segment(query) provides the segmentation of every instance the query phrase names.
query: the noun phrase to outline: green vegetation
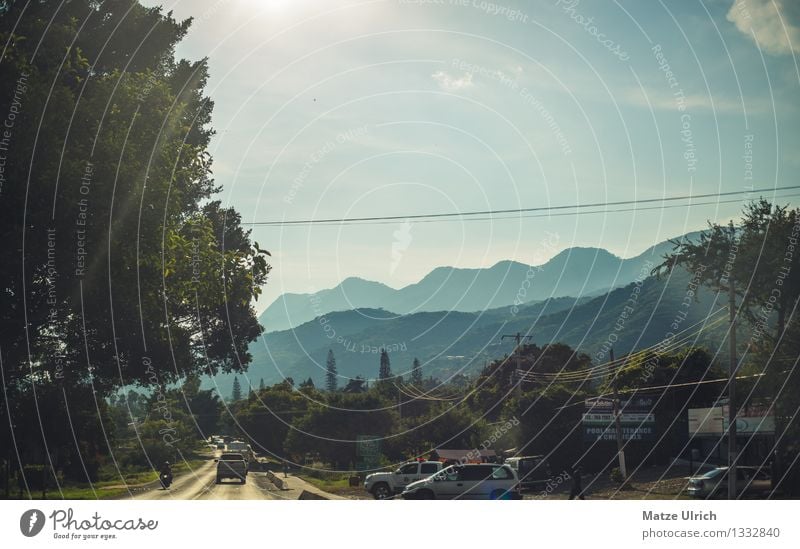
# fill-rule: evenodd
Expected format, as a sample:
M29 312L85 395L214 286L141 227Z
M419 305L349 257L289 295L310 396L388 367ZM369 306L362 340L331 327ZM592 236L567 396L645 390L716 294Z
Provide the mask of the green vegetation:
M739 225L712 225L695 239L681 239L667 258L649 256L625 263L629 281L643 264L663 259L658 274L592 299L563 297L477 313L427 312L397 317L382 309L369 316L352 311L330 316L345 349L337 363L328 337L316 322L265 338L270 353L292 377L245 393L237 376L226 404L216 390L201 390L201 377L241 374L253 360L249 347L262 332L253 308L270 271L268 252L252 241L237 212L218 201L209 148L213 104L205 94L207 63L175 58L175 49L192 23L130 0L0 1L1 81L0 112L13 114L4 127L4 184L0 208L5 246L0 247L0 356L3 379L0 407L3 494L8 497L113 497L124 493L124 485L152 483L161 461L173 461L178 471L201 458L206 435L220 433L246 438L272 458L309 465L313 482L336 489L358 465L357 438L368 434L380 439L380 465L428 454L433 448L514 449L521 454L546 454L554 469L567 469L578 459L595 468L608 467L608 446L586 455L580 424L584 398L609 394L613 387L626 394L657 388L655 411L661 436L656 447L631 445L630 462L665 463L683 448L685 408L709 406L724 395L724 384L704 384L726 374L708 350L726 338L726 325L714 323L690 343L638 352L665 340L689 296L698 303L678 323L682 329L707 319L734 280L740 319L744 403L769 403L781 435L776 453L784 489L795 496L800 485L800 426L796 418L800 401L800 320L796 311L800 294L800 212L761 201L749 204ZM607 361L605 343L635 294L637 303L615 335L614 348L624 363L613 380L590 369ZM526 332L536 326L532 344L488 352L485 345L502 332ZM537 292L555 277L576 291L585 286L585 272L553 270L537 279ZM602 276L590 289L611 288L622 262L605 256ZM480 303L481 291L456 292L447 299ZM435 276L470 280L471 274L443 268ZM509 303L520 290L505 280L504 293ZM585 250L578 254L591 263L599 254ZM313 379L325 361L325 380ZM527 266L513 266L526 277Z
M579 427L584 397L605 392L602 384L582 387L572 384L526 381L516 390L515 368L546 373L581 373L592 364L589 357L561 344L547 346L524 345L517 354L489 364L472 383L450 381L443 383L430 377L420 388L389 377L358 393L320 391L310 387L296 387L286 382L259 391L249 400L233 404L231 410L238 423L256 446L277 457L289 457L294 463L308 464L302 473L327 484L346 481L344 472L357 469L356 440L359 435L373 435L381 438L384 463L392 463L427 454L434 448L516 448L527 454L550 454L553 465L566 467L583 452L582 432ZM642 356L632 360L621 379L623 388L658 386L673 374L681 382L697 381L718 374L708 353L700 349L684 349L677 352L657 355L661 365L658 375L644 376L648 364ZM676 435L666 437L665 450L685 431L685 424L667 425L685 403L704 404L718 395L719 387L709 387L693 394L690 387L677 387L664 392L665 396L655 410L664 420L664 429ZM666 450L658 455L659 460L670 455Z
M203 94L208 76L206 60L194 62L175 58L174 49L189 29L190 21L176 21L170 14L126 0L61 2L46 0L36 2L0 1L0 39L4 45L0 67L0 113L15 113L3 165L5 179L0 204L4 245L0 250L3 290L0 294L0 351L4 381L0 405L0 461L8 469L12 487L19 482L33 493L34 475L25 475L28 466L40 466L62 477L66 486L97 481L119 450L126 475L172 454L190 452L202 437L186 406L163 407L159 398L194 376L243 370L251 359L247 346L262 332L252 306L268 276L267 253L250 240L237 212L217 201L208 146L213 130L209 125L213 103ZM118 393L135 387L147 401L141 413L120 418ZM131 444L129 423L140 421L141 445Z
M745 356L744 364L738 363L738 375L749 374L752 378L743 384L745 391L740 391L736 406L740 409L751 403L766 404L776 419L776 431L781 441L774 450L775 468L781 475L781 488L794 495L800 494L800 425L797 420L797 411L800 407L800 377L796 368L800 350L800 315L797 310L800 293L800 209L791 210L762 199L748 204L738 227L731 222L727 226L711 223L698 242L676 242L674 251L659 268L661 272L683 267L694 273L701 284L728 295L732 288L735 295L737 316L748 329L736 350Z

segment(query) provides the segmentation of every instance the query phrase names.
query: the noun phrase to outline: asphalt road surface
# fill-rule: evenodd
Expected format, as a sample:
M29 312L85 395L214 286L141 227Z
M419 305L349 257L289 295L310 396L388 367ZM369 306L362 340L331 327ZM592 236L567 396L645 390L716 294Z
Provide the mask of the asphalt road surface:
M158 483L152 483L143 487L131 488L131 499L144 500L168 500L172 499L183 500L207 499L230 500L285 499L297 499L298 494L291 490L279 490L267 479L264 472L249 472L246 484L241 484L235 480L225 480L220 484L216 484L216 464L212 459L200 467L190 472L175 477L172 484L168 490L162 489Z

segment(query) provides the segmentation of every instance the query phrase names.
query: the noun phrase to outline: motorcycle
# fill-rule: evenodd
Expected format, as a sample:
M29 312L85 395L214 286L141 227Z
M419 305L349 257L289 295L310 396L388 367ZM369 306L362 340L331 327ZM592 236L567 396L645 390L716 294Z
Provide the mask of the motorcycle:
M160 474L160 481L163 489L168 489L171 484L172 480L172 475L168 473L165 472Z

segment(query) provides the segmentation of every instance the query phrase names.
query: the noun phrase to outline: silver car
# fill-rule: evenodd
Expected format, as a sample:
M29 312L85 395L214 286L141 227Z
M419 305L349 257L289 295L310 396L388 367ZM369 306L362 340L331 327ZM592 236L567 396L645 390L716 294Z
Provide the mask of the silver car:
M507 465L493 464L464 464L450 466L435 474L425 479L410 483L402 493L403 499L521 499L519 491L519 482L516 474L512 468Z
M728 467L719 467L699 476L689 478L687 489L687 493L694 497L710 498L725 495L727 490L728 476ZM757 467L745 466L737 466L736 471L737 478L736 483L737 494L750 494L767 493L772 490L772 482L770 476L763 470Z

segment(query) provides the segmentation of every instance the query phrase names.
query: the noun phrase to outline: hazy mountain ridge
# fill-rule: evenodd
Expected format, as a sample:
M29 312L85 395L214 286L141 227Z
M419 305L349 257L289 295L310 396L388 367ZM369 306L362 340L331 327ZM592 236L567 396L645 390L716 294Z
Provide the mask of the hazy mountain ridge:
M287 293L282 295L266 309L259 319L266 332L285 330L331 312L363 308L381 308L401 314L429 311L451 311L472 312L566 296L578 297L596 295L616 287L623 286L635 280L643 264L658 259L673 247L667 240L655 245L635 257L623 259L601 248L572 247L562 251L540 266L531 266L511 260L501 261L489 268L467 268L437 267L418 282L396 290L384 284L351 276L335 287L310 294Z
M575 248L558 253L541 270L511 261L503 261L488 269L456 269L445 267L435 269L418 283L396 291L386 285L348 277L339 287L310 295L294 294L290 297L308 302L313 317L293 329L265 333L249 347L254 359L244 377L255 386L263 378L268 385L290 377L299 382L310 377L319 385L323 382L326 353L332 348L342 380L359 375L369 379L377 374L379 348L389 348L394 374L407 373L415 356L423 361L425 374L445 378L458 372L475 373L486 362L503 356L514 348L510 340L501 341L502 334L530 333L535 343L564 342L587 353L600 362L605 360L599 352L612 333L617 354L655 344L669 333L681 306L690 276L681 270L663 279L649 277L650 271L673 246L665 241L632 258L623 260L610 253L589 248ZM554 293L565 287L585 297L547 297L513 307L520 290L501 284L494 298L509 301L501 306L476 312L453 310L406 313L391 310L388 303L396 303L397 296L405 296L406 303L422 298L432 286L449 288L440 301L473 306L482 298L476 288L497 279L496 273L512 272L530 279L532 288L525 297L535 296L545 288ZM702 288L679 328L681 330L707 316L714 296ZM383 300L379 307L349 306L362 300L340 298L357 293L362 286L371 290L361 295L364 301ZM640 286L636 306L626 319L620 318L637 282ZM462 288L466 280L480 280L458 300L452 288ZM725 333L709 332L698 341L702 344L715 344ZM233 376L218 376L221 394L227 396ZM342 304L342 311L328 312L322 304ZM622 331L613 327L622 323Z
M343 311L322 316L295 329L263 335L251 348L254 359L246 375L255 386L262 377L268 385L290 376L297 382L311 377L318 386L323 382L326 355L330 348L335 353L342 385L350 377L374 378L378 370L380 347L389 349L394 374L408 375L414 356L422 361L425 374L445 379L457 373L474 374L488 361L502 357L513 349L513 342L500 336L519 332L532 334L534 343L564 342L588 354L599 364L608 360L607 346L612 343L618 356L629 351L650 346L701 321L724 304L710 291L702 289L688 308L683 305L690 277L688 273L677 271L670 277L660 279L651 277L640 282L635 305L629 309L637 282L595 298L557 298L520 307L516 314L508 307L477 313L447 312L425 312L399 316L380 310ZM723 323L687 342L716 348L726 335ZM221 376L216 379L223 393L232 381L232 376Z

